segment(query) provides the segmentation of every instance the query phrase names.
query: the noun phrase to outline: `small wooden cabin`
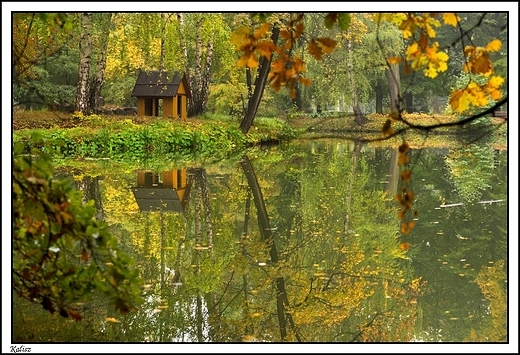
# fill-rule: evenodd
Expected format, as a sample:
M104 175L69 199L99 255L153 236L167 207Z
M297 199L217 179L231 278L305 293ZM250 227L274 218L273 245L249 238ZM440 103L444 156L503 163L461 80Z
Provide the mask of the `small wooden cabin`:
M191 90L186 75L176 72L172 75L165 71L148 71L140 70L132 95L138 99L137 112L137 116L160 116L160 100L162 100L162 116L165 117L187 119L187 100L191 98Z
M132 189L135 198L141 211L167 211L181 213L186 213L191 187L186 169L179 169L166 171L160 174L149 171L137 171L137 186Z

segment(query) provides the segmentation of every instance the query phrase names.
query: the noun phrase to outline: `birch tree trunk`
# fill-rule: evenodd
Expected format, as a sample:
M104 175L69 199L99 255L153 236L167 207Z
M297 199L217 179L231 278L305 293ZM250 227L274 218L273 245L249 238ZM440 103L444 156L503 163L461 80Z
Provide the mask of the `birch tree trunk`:
M160 68L158 68L162 71L165 70L165 38L166 26L167 18L166 18L164 13L160 14L162 26L160 36L161 34L160 51Z
M202 82L200 95L201 105L201 113L205 113L209 95L209 86L211 78L211 74L213 54L213 40L211 40L207 43L206 50L206 59L204 67L204 72L202 76Z
M99 113L100 106L102 106L101 97L101 89L103 84L105 71L106 67L106 61L107 53L108 41L112 19L112 13L101 14L100 52L99 57L97 62L96 73L91 85L90 90L90 108L95 114Z
M211 39L205 44L202 37L202 29L204 18L199 18L196 23L196 35L195 58L194 69L190 71L194 74L189 79L192 92L192 97L188 104L188 112L189 116L196 116L205 112L209 94L209 85L211 77L212 62L213 56L213 40Z
M81 31L79 45L80 58L77 89L76 102L76 110L84 114L90 114L89 99L90 97L89 92L89 80L91 64L92 40L91 38L92 22L92 13L83 13L80 15Z

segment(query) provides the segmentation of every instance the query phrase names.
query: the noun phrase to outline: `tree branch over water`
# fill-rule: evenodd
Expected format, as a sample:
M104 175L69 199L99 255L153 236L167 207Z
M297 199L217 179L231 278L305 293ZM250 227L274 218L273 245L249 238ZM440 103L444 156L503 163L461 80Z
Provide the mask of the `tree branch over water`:
M508 102L508 97L506 96L501 100L491 107L479 113L463 119L459 121L451 122L440 123L432 125L418 125L404 119L400 113L397 122L402 122L408 127L401 128L396 130L389 134L379 138L373 139L362 139L360 140L366 142L371 141L381 141L386 140L399 135L411 129L414 129L422 131L431 131L435 129L447 127L459 126L460 127L471 123L489 114L493 114L500 107ZM507 117L502 119L507 122Z

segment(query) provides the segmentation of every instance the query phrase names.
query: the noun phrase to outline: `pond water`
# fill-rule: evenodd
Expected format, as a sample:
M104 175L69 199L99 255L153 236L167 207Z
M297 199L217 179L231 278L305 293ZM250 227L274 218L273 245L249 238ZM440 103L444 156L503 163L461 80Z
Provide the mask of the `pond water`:
M16 303L13 318L13 340L30 342L212 342L227 343L255 341L260 342L508 342L507 261L508 235L507 152L483 145L470 145L461 149L411 149L412 180L409 187L415 194L414 211L405 219L416 224L409 234L401 234L395 195L401 188L397 149L380 148L342 140L312 140L256 150L239 158L200 166L164 163L159 169L144 162L139 169L125 169L108 161L102 163L102 173L91 175L75 168L76 185L97 202L98 216L110 225L111 232L119 237L124 250L134 258L142 279L144 303L139 311L123 316L112 312L101 303L85 305L85 320L73 322L48 315L33 307Z

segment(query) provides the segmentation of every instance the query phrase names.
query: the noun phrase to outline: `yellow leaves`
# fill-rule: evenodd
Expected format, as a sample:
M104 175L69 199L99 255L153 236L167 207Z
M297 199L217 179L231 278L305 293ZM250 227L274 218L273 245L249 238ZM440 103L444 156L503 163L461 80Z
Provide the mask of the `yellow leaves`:
M396 13L393 17L391 21L397 25L402 32L404 38L407 39L413 36L414 33L418 30L427 34L430 38L434 38L436 34L434 27L440 27L440 22L435 19L435 14L431 14L425 13L421 14L405 13L407 14L400 13Z
M461 19L454 13L447 13L443 14L443 20L444 24L449 25L456 27L457 27L458 23Z
M499 89L499 87L503 82L504 84L504 80L502 77L498 76L492 76L486 85L483 86L484 90L488 93L493 100L497 100L501 98L501 93Z
M488 44L485 48L487 51L492 52L499 51L501 47L501 41L497 39L495 39L488 43Z
M450 104L453 111L462 112L463 112L469 109L470 101L470 96L467 92L465 88L460 90L456 90L451 93L450 98Z
M111 317L105 317L105 321L111 323L119 323L120 321L115 318Z
M480 107L487 105L490 99L497 100L501 98L501 94L499 87L505 80L499 76L492 76L485 85L480 85L472 80L464 89L456 90L450 95L450 104L453 111L460 112L466 112L471 106Z
M270 40L261 40L269 31L271 24L269 23L263 23L252 35L249 28L244 26L240 27L232 33L230 41L235 46L237 50L244 53L236 64L240 67L258 68L259 60L256 51L261 55L269 59L276 48L275 44Z
M427 38L422 36L421 37L421 41L412 43L407 49L406 52L406 59L411 62L411 69L418 70L425 66L424 73L426 77L435 78L439 72L443 72L448 69L447 62L449 58L447 53L438 51L440 43L436 42L429 46L424 46L424 42L423 38Z
M248 52L241 57L237 63L238 67L242 67L257 68L258 66L258 58L254 52Z

